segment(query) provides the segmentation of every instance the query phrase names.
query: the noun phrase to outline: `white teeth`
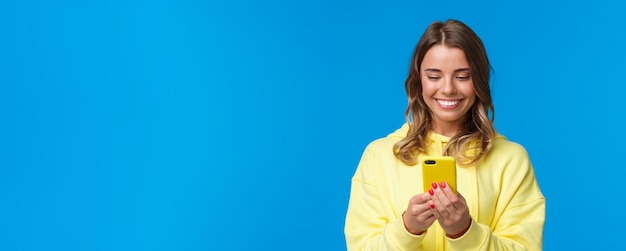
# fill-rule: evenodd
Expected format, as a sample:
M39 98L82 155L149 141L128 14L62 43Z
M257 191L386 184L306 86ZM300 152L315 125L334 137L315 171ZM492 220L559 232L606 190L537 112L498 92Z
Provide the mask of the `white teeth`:
M437 102L443 106L447 106L449 107L454 106L460 102L460 100L437 100Z

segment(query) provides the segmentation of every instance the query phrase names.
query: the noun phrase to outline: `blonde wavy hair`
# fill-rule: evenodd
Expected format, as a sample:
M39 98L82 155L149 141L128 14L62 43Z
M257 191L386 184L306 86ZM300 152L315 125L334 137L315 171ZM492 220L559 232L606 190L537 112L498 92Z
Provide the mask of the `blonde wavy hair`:
M494 109L489 84L491 67L483 43L473 30L463 23L456 20L448 20L444 22L433 22L424 32L415 49L412 57L408 76L405 82L405 87L409 102L405 114L405 118L410 127L406 137L395 144L393 150L396 157L407 165L416 165L418 152L425 152L428 143L427 138L432 129L433 124L431 112L422 97L422 88L420 72L421 63L427 51L433 46L439 44L463 50L469 63L474 90L477 97L475 102L468 112L462 131L457 135L452 137L444 149L444 155L454 156L460 164L470 164L474 163L483 157L491 150L496 133L494 125Z

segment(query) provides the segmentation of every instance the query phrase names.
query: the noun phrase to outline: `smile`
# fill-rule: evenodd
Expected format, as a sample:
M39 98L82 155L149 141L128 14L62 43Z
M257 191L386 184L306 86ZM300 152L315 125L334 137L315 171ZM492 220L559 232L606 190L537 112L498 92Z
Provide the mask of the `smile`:
M443 108L453 108L457 106L461 101L462 100L444 100L436 99L437 103Z

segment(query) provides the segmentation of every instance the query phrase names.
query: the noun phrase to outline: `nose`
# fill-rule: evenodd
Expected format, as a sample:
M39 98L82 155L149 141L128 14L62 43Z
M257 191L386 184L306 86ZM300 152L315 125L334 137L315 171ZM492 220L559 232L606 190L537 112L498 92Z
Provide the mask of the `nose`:
M456 88L452 77L449 77L442 81L442 85L440 89L443 94L447 95L451 95L455 94L456 90Z

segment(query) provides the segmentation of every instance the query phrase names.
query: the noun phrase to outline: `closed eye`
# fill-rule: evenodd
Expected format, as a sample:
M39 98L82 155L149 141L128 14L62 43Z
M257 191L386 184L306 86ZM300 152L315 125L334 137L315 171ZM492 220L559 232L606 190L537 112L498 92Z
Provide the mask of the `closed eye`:
M437 76L427 76L428 79L433 81L441 79L441 77Z

